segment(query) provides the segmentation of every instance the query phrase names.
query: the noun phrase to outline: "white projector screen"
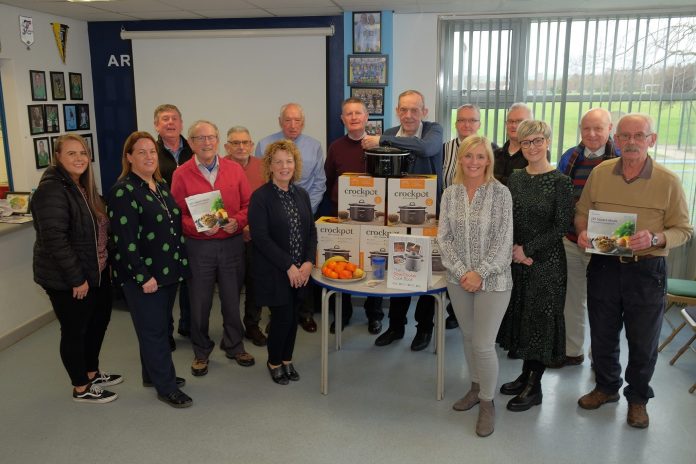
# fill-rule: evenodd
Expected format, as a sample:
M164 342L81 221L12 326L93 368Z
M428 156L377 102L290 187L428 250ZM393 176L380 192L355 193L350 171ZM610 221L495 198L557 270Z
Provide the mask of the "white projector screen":
M133 39L132 44L138 129L154 133L153 112L158 104L169 103L176 105L182 112L185 136L191 123L199 119L209 119L219 127L221 139L219 153L225 155L223 144L227 130L234 125L247 126L255 143L267 135L280 131L278 123L279 109L284 103L297 102L303 106L306 118L304 133L318 139L326 154L326 37L261 37L247 38Z

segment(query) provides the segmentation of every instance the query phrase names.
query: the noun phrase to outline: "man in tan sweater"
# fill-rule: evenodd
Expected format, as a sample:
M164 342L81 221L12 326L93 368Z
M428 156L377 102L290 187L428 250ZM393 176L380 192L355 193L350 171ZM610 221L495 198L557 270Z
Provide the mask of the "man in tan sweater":
M629 258L593 254L587 269L588 309L596 387L577 401L582 409L596 409L606 403L619 401L618 391L623 383L619 358L619 344L621 329L625 328L629 352L629 360L625 372L626 386L623 392L629 402L627 421L631 427L644 428L650 424L645 404L655 395L649 384L655 368L658 342L664 309L667 277L665 259L669 249L679 246L689 239L693 231L681 182L675 174L657 163L648 156L648 151L655 143L658 135L653 132L653 122L649 116L640 114L627 114L618 122L615 141L623 156L603 162L593 170L589 177L577 206L575 220L579 247L589 247L587 232L589 210L632 213L637 214L636 233L629 238L629 245L635 255Z

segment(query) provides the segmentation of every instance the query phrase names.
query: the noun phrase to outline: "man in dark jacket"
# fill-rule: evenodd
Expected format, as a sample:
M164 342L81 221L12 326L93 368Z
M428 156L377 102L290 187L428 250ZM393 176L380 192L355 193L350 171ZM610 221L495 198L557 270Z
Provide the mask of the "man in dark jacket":
M155 130L159 134L157 142L159 169L162 176L170 187L174 170L180 165L191 159L193 153L186 139L181 135L183 124L181 113L174 104L161 104L154 110L154 122ZM190 336L190 307L187 284L184 280L180 285L179 298L180 317L178 327L178 333L186 337ZM173 334L173 315L170 319L170 345L173 351L176 347Z
M517 169L521 169L527 166L527 161L523 156L517 136L517 126L524 120L533 119L533 114L531 109L524 103L514 103L509 109L506 116L506 131L508 139L506 143L501 148L494 150L494 177L506 186L509 177L513 170Z

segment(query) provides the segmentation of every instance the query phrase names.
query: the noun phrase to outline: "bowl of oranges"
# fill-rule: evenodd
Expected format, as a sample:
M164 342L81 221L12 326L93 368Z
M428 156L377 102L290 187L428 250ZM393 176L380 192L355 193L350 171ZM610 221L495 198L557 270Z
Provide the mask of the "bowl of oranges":
M355 264L348 261L342 256L335 256L326 260L323 265L321 271L324 277L329 280L343 282L354 282L359 281L365 278L366 274L364 270L360 268Z

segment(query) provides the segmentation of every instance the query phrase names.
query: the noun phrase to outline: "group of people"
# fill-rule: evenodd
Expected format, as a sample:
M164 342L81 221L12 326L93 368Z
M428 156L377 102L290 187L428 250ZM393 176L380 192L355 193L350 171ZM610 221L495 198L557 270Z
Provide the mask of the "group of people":
M341 118L347 133L330 144L325 161L319 141L302 133L306 117L299 103L283 104L278 118L280 131L261 140L255 148L249 130L237 125L226 132L225 157L218 153L220 134L214 122L194 121L184 138L181 112L173 105L160 105L153 114L157 140L145 132L133 132L124 145L121 176L103 201L95 188L87 145L78 135L63 136L31 202L37 236L34 259L35 280L47 291L62 328L61 357L70 376L75 401L110 402L118 395L102 388L120 383L123 378L100 370L99 352L111 311L109 262L114 281L122 287L139 341L144 386L154 386L159 398L174 407L189 407L193 400L180 390L186 381L176 375L170 352L175 349L173 306L179 291L180 315L178 333L191 338L194 354L191 371L194 376L206 375L215 343L209 336L209 318L217 282L224 328L220 348L240 366L252 366L256 360L244 349L244 338L268 349L267 368L273 381L285 385L300 378L292 359L298 324L309 333L317 330L310 277L318 242L314 220L325 194L335 213L338 200L338 177L345 172L365 172L364 150L387 144L411 152L408 173L437 175L440 200L438 237L452 309L446 327L461 329L471 388L452 408L461 411L479 406L476 434L486 437L495 431L494 397L498 382L496 343L522 362L520 376L500 386L500 393L512 396L506 408L520 412L542 403L541 379L546 369L584 363L585 313L589 314L591 345L596 387L577 402L581 408L592 409L617 400L622 381L619 360L619 334L625 326L630 356L625 375L629 426L648 427L647 403L653 394L649 384L655 367L666 283L665 258L669 249L683 244L693 233L680 180L647 155L657 138L650 118L636 113L621 117L613 140L611 115L601 107L587 110L580 123L581 143L563 154L556 168L550 164L551 128L521 102L507 110L505 144L499 148L480 135L480 109L469 103L457 109L457 137L443 145L443 129L438 123L426 121L428 111L422 93L410 89L399 95L396 111L400 124L377 135L366 135L368 112L360 98L343 101ZM636 232L629 239L634 255L630 259L586 254L589 210L638 213ZM375 345L384 347L404 337L411 298L390 298L388 329L382 332L382 300L369 297L365 302L369 333L376 334ZM229 221L198 233L185 198L219 189ZM425 295L416 302L417 330L410 349L425 350L433 335L434 299ZM342 328L349 324L352 312L350 296L344 296ZM270 307L270 321L264 333L259 326L262 306ZM240 314L240 291L246 287L243 323Z

